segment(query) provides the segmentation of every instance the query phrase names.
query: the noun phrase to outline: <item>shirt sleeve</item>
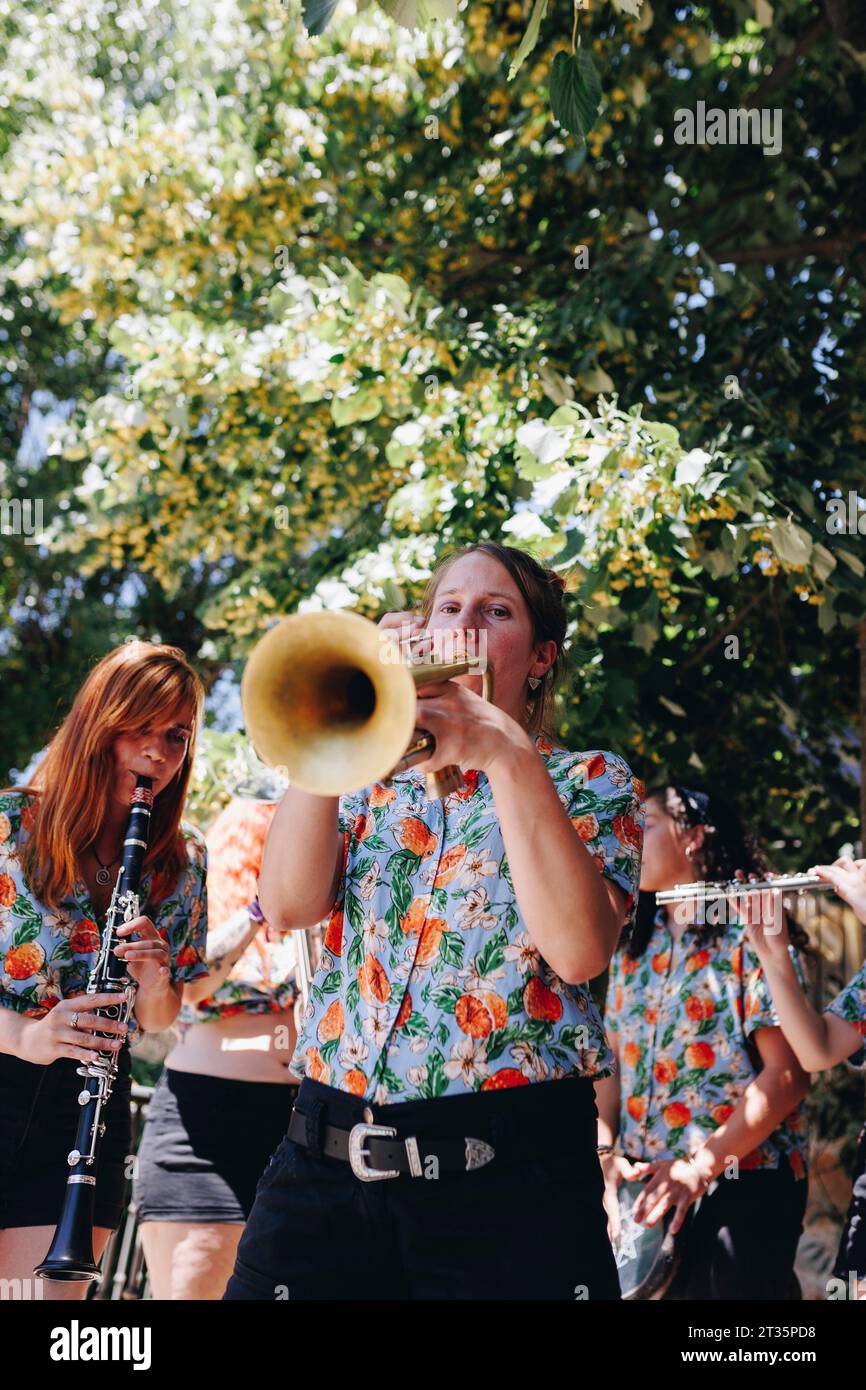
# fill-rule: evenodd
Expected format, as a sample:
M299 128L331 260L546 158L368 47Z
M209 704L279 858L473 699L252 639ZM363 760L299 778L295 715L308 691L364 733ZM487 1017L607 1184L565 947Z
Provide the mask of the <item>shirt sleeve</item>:
M207 878L209 927L213 930L227 921L241 908L247 906L256 896L257 884L265 843L277 804L237 797L233 799L221 812L208 830L206 841L208 853Z
M747 1038L763 1027L781 1027L761 961L749 943L743 940L743 1033ZM799 954L793 946L789 945L789 953L795 974L801 987L805 989L806 979Z
M621 953L619 948L614 954L609 965L607 987L604 1012L604 1020L605 1028L612 1032L619 1032L619 1015L622 998L622 983L620 959Z
M827 1007L826 1012L834 1015L851 1024L864 1038L864 1043L848 1056L847 1060L851 1065L859 1067L866 1066L866 961L860 969L831 1003Z
M636 911L640 877L645 815L643 782L635 776L622 757L609 751L596 751L576 755L558 788L573 826L602 874L622 888L627 896L626 926L630 925Z
M205 961L207 925L207 850L204 838L194 827L184 824L182 828L186 839L187 863L171 893L157 908L152 919L158 931L168 940L170 948L170 977L173 982L190 982L201 976L209 973Z

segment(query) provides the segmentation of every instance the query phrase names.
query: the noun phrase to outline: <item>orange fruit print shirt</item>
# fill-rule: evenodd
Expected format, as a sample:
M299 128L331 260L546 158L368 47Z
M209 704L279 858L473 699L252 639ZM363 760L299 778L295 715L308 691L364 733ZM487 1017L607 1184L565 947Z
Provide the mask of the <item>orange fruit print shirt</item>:
M61 1000L85 993L99 951L105 919L97 917L83 880L76 880L71 896L61 902L53 913L28 889L21 858L36 812L36 797L15 790L0 798L0 1004L39 1020ZM194 826L182 820L180 827L187 854L186 866L168 894L152 912L147 905L159 871L149 870L142 878L138 895L141 914L150 916L159 934L170 944L170 981L190 982L207 972L205 957L207 922L207 852L204 837ZM140 1029L133 1012L129 1025L130 1038Z
M618 949L610 965L605 1016L608 1031L617 1033L620 1061L620 1135L623 1152L637 1160L665 1159L693 1153L731 1114L762 1065L753 1037L758 1028L779 1026L764 972L739 919L719 927L719 939L714 945L705 928L686 928L675 948L664 908L658 908L647 947L637 960ZM796 1178L804 1178L809 1148L803 1100L769 1137L739 1161L739 1169L777 1169L784 1153ZM805 977L796 951L788 946L801 985Z
M484 772L467 771L465 787L440 800L428 800L423 776L413 769L396 776L390 788L377 784L339 799L339 826L344 835L344 873L327 925L322 949L291 1070L379 1105L529 1084L573 1076L600 1077L611 1074L613 1061L599 1013L585 984L565 984L543 960L529 935L514 892L491 788ZM633 914L640 874L644 788L620 756L610 752L571 752L536 736L535 742L576 831L601 872L625 890ZM580 903L562 902L562 911L580 925Z
M826 1012L833 1014L852 1024L866 1040L866 963L864 963L843 989L827 1007ZM866 1041L863 1045L846 1059L851 1066L866 1066Z

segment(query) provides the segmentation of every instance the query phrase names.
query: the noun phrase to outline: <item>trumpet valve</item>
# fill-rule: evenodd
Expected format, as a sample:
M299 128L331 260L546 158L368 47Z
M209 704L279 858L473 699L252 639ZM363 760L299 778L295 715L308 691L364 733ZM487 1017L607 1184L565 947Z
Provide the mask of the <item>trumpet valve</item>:
M465 785L463 774L458 766L453 765L434 772L428 773L425 777L426 795L429 800L443 798L460 789Z

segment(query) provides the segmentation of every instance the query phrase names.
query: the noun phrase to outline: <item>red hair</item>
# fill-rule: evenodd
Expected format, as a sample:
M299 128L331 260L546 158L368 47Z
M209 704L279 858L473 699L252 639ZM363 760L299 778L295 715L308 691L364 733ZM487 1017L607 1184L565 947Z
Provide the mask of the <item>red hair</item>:
M148 907L152 909L167 897L187 862L180 824L203 710L204 690L201 680L178 647L133 640L114 648L88 673L65 720L54 735L28 786L3 789L35 795L38 801L23 812L23 826L31 833L23 850L23 865L29 888L52 911L73 892L83 851L94 842L106 818L116 771L112 750L115 738L176 720L192 729L183 763L177 774L154 800L149 846L143 862L143 873L156 866Z

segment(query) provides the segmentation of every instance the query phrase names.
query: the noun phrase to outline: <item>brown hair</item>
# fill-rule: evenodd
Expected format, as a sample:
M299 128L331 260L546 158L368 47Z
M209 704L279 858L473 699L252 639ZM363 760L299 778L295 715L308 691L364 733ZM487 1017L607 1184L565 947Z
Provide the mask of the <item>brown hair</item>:
M53 911L73 891L79 859L98 834L105 819L115 773L112 746L117 737L169 719L179 710L190 717L191 733L179 774L155 797L150 841L143 863L143 872L157 866L151 886L150 909L167 896L186 864L185 842L179 827L189 781L204 698L202 682L178 647L133 640L114 648L89 672L60 728L55 733L29 785L3 789L37 796L37 802L23 811L22 823L30 833L23 850L23 865L29 888Z
M695 850L692 862L699 880L711 883L730 882L738 869L766 878L769 866L751 831L744 823L736 806L714 790L711 795L704 789L691 789L679 783L667 782L651 787L646 794L646 804L653 800L683 833L699 825L704 827L703 841ZM628 952L633 958L642 955L652 934L656 909L655 893L644 891L639 894L638 908L632 924ZM808 934L789 913L784 912L791 943L802 955L815 956ZM716 944L724 931L724 924L707 924L700 929L704 937Z
M565 582L559 574L542 566L529 553L490 540L466 545L447 556L440 562L428 582L422 601L422 612L425 622L429 620L437 590L453 565L464 556L481 552L498 561L511 575L525 603L531 620L533 644L553 640L557 647L556 658L535 691L527 687L525 726L530 734L541 733L551 738L557 737L552 727L556 684L563 670L562 649L566 633L567 617L564 600Z

